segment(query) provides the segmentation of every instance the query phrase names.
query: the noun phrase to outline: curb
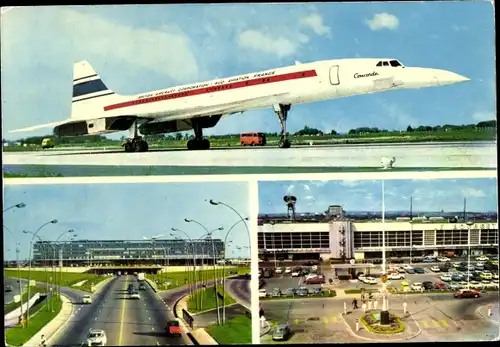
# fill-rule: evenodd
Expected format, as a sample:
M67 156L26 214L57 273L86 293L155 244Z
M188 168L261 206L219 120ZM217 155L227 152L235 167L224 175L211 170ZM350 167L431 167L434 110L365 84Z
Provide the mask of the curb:
M342 315L343 320L345 324L348 328L351 335L357 338L363 339L363 340L367 341L383 343L386 342L397 342L409 340L414 338L418 336L422 333L422 330L416 321L414 320L419 330L416 334L409 337L397 339L381 340L382 339L369 338L361 336L355 333L351 327L347 322L345 319L344 315Z
M101 288L103 287L112 280L115 278L111 276L101 281L95 286L94 285L94 290L91 294L93 295L98 293Z
M63 294L61 294L61 300L63 301L62 305L61 310L48 324L43 327L28 340L22 347L38 346L39 342L34 341L40 341L42 333L44 328L50 327L50 324L53 323L60 318L63 313L64 305L66 304L71 305L71 313L68 317L46 340L47 344L66 324L71 318L74 310L74 306L69 298L68 298Z
M490 322L490 323L495 325L500 326L500 321L496 321L492 319L488 316L483 314L480 310L485 307L488 307L486 306L479 306L475 311L476 315L480 316L481 318L486 320Z
M145 278L145 282L147 282L151 288L152 288L155 293L158 293L158 289L156 284L151 280L147 278Z
M174 303L173 310L174 315L179 321L180 325L181 325L187 339L184 339L187 344L189 345L193 344L195 345L199 345L199 344L192 334L192 330L188 329L183 318L177 313L178 305L187 295L180 298Z
M263 331L261 327L260 336L261 337L267 334L271 331L271 327L269 323L266 320L267 327L263 328L265 329Z

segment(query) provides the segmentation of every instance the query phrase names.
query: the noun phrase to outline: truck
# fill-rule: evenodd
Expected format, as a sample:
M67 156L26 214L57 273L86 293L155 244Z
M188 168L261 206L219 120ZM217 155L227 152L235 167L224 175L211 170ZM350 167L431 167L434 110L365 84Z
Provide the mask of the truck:
M145 274L141 272L137 274L137 280L140 281L144 281L145 277Z

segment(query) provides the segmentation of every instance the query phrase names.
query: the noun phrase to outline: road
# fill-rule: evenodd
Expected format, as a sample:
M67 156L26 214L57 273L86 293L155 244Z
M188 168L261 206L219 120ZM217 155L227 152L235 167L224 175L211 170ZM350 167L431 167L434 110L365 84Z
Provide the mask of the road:
M113 278L98 294L93 296L93 302L89 305L77 305L74 314L66 325L51 341L51 345L79 346L86 341L86 337L89 329L103 329L107 335L107 344L118 346L145 345L184 345L182 337L167 337L164 332L166 320L173 319L173 313L167 309L159 296L148 286L145 291L140 291L141 300L129 300L126 292L127 286L131 283L137 286L137 282L134 276L130 275Z
M10 278L4 278L4 287L8 286L8 285L12 286L12 291L10 292L5 292L4 290L4 306L14 301L14 296L19 294L19 284L16 279ZM26 287L26 283L21 282L23 292Z
M175 175L188 174L247 174L295 172L309 173L314 172L359 172L381 170L381 157L396 157L393 171L447 170L451 167L458 169L496 169L496 142L483 143L458 143L448 144L444 143L369 145L348 145L300 147L295 147L285 150L277 148L246 148L237 150L227 149L204 151L200 157L200 151L172 150L160 150L141 153L125 153L121 151L90 151L6 152L3 158L4 172L31 175L42 172L67 176L97 176L135 174Z
M250 279L234 278L227 278L225 286L225 290L240 304L249 310L251 310L251 302L250 283L251 283Z
M422 334L410 341L424 341L477 340L492 339L498 335L498 327L474 313L479 306L499 301L498 293L487 293L478 299L462 300L456 299L450 294L409 295L407 299L408 309L422 330ZM351 342L364 342L350 335L342 318L343 306L345 299L335 298L331 299L317 299L264 301L260 302L266 318L272 325L287 322L291 325L295 335L287 342L292 343L302 343ZM390 296L389 301L390 310L401 312L404 296ZM267 335L261 339L261 343L270 342L270 337ZM347 303L350 310L352 306L350 300Z

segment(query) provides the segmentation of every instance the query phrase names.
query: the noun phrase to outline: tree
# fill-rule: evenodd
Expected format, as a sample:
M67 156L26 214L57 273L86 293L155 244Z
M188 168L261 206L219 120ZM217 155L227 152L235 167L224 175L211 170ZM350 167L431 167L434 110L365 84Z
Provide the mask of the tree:
M411 125L408 126L406 131L409 132L413 132L413 127L412 129Z

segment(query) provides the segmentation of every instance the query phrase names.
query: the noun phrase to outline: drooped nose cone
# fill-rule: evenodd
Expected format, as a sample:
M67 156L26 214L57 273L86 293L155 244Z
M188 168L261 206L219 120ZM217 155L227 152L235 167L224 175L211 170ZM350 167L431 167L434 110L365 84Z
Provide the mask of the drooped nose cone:
M439 85L447 85L465 82L470 81L470 79L466 77L450 71L444 70L435 70L434 78L436 79Z

